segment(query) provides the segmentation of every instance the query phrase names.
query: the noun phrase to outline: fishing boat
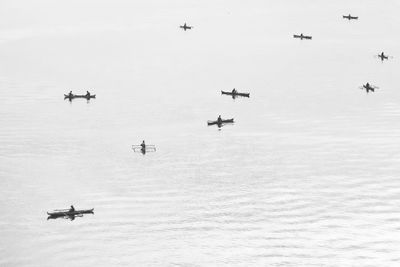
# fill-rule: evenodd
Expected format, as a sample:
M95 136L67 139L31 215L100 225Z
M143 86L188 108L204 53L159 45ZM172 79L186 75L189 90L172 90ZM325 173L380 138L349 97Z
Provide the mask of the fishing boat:
M358 16L351 16L350 14L349 15L345 15L341 16L345 19L352 20L357 20L358 18Z
M311 40L312 38L312 36L307 36L302 34L304 33L299 34L301 35L295 35L297 34L293 35L294 38L298 38L302 40L305 39Z
M234 123L234 119L232 118L233 119L228 119L217 121L219 120L213 121L207 121L208 126L215 125L220 125L228 123Z
M72 211L67 209L65 210L56 210L53 212L47 212L47 213L49 216L49 218L67 217L79 215L86 214L93 214L94 212L94 207L93 209L83 210L76 210Z
M227 91L222 91L221 89L221 94L226 95L230 95L234 97L236 96L249 97L250 94L248 93L231 92Z
M145 146L139 145L132 145L132 148L134 152L139 152L143 154L147 153L148 152L156 152L156 148L155 145L143 145Z
M77 95L71 94L73 95L65 94L64 95L64 99L71 99L69 100L77 98L83 98L87 99L96 98L96 95Z

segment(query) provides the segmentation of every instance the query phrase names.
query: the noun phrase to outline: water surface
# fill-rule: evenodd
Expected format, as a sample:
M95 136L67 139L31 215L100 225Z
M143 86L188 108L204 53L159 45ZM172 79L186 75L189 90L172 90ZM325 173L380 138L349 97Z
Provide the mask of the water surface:
M399 266L400 191L399 187L400 95L397 84L398 60L399 4L395 1L343 1L324 3L317 1L251 1L245 4L239 1L148 1L144 3L128 1L71 1L67 5L41 0L34 3L27 1L3 1L0 11L0 183L0 266L13 266ZM95 208L95 214L73 220L46 220L46 211L67 207L72 204L77 208ZM219 129L205 125L208 120L215 119L220 114L225 118L235 117L236 124ZM144 155L131 151L131 145L143 141L157 146L157 152ZM89 90L98 96L92 100L63 100L63 94L72 90L78 94ZM251 92L251 97L234 99L220 95L220 91L233 89ZM357 88L368 81L380 87L375 93L367 94ZM313 41L294 40L291 35L300 32L313 35ZM396 57L383 63L373 56L382 51ZM340 16L349 13L360 16L359 21L346 22ZM195 28L185 33L177 27L186 22Z

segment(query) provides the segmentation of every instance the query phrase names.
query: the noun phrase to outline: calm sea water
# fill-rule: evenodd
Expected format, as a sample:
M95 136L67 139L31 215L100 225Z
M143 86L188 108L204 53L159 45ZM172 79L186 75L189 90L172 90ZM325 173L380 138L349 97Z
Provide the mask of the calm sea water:
M324 4L320 1L251 1L245 4L238 1L152 1L145 3L126 1L72 1L67 5L41 0L34 4L28 1L2 1L0 12L0 215L0 266L399 266L400 262L400 93L397 79L400 59L398 3L394 1L339 1ZM78 209L94 208L96 213L73 220L47 220L46 211L67 207L72 204ZM131 146L144 140L157 146L157 152L144 155L131 151ZM206 125L207 120L215 119L220 113L223 118L235 118L236 124L217 129ZM63 94L72 90L79 94L88 90L98 96L92 100L63 100ZM233 89L251 93L250 98L233 99L220 95L220 91ZM357 88L367 81L381 88L374 93L367 94ZM313 41L293 40L292 33L313 34ZM395 57L383 63L373 56L382 51ZM345 22L340 16L349 13L360 16L360 21ZM186 22L195 28L185 33L177 27Z

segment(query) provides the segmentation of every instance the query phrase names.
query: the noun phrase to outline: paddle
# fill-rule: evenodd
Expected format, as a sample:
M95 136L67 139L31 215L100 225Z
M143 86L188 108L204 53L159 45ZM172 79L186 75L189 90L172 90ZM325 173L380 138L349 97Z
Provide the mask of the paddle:
M142 149L143 148L142 145L132 145L132 149L135 149L133 150L138 149ZM151 148L155 149L155 145L145 145L145 148Z

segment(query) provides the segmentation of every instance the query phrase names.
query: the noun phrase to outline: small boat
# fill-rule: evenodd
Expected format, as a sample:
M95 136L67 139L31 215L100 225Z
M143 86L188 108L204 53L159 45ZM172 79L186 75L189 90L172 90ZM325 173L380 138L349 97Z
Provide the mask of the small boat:
M248 93L231 92L223 91L221 90L221 94L230 95L234 97L236 96L249 97L250 94Z
M380 61L388 60L390 58L394 58L391 56L383 54L385 53L383 52L375 56L378 57L382 60Z
M134 152L139 152L143 154L147 153L148 152L156 152L156 148L155 145L145 145L144 147L140 145L132 145L132 148Z
M368 83L366 83L366 84L359 87L362 90L366 90L367 93L369 93L369 91L375 92L376 89L379 89L379 87L372 85L371 85Z
M358 18L358 16L351 16L350 14L348 15L344 16L346 15L341 16L345 19L352 20L357 20Z
M74 95L64 94L64 99L70 99L79 98L83 98L87 99L96 98L96 95Z
M221 120L221 122L218 122L218 120L214 121L209 121L207 122L208 126L215 125L221 125L227 123L234 123L234 119L232 118L233 119L229 119Z
M311 40L312 38L312 36L308 36L304 35L301 33L300 35L296 35L296 34L292 36L295 38L300 38L301 40L306 39Z
M83 210L79 210L71 211L69 210L61 211L47 212L47 213L51 218L66 217L79 215L86 214L93 214L94 212L94 207L93 209Z
M189 30L193 28L193 26L188 26L186 23L182 26L181 24L180 28L184 29L184 31Z

